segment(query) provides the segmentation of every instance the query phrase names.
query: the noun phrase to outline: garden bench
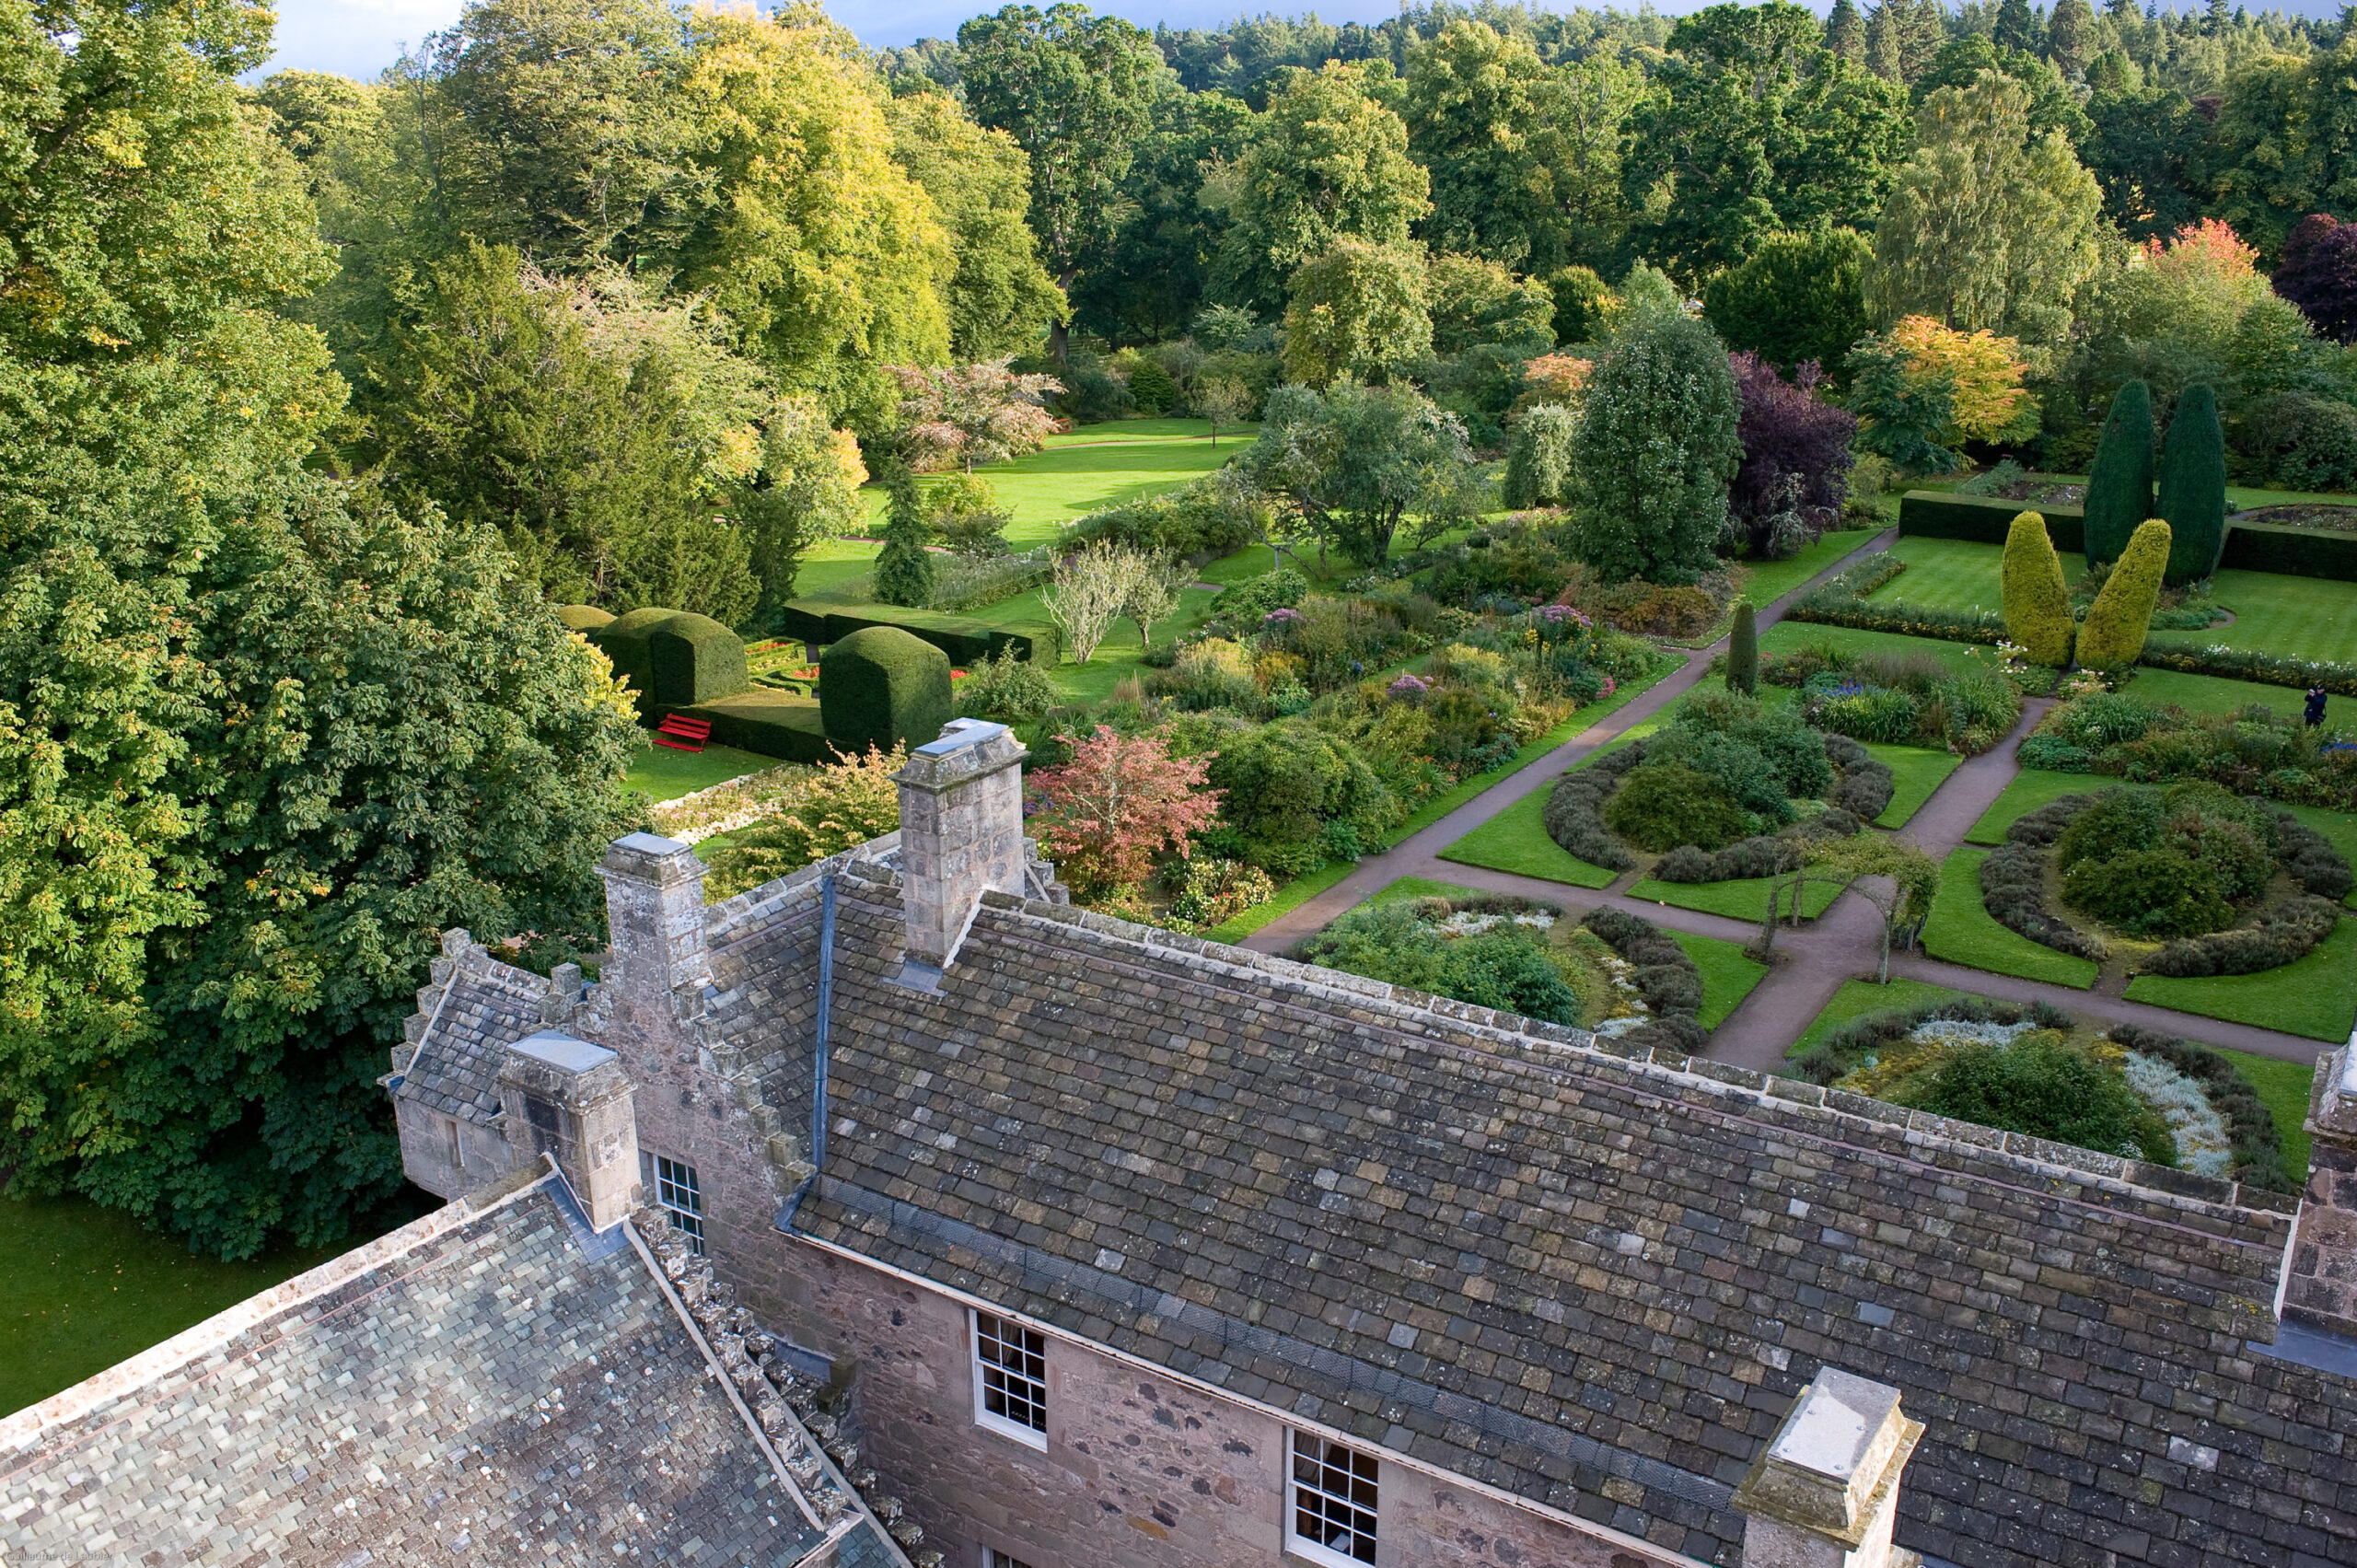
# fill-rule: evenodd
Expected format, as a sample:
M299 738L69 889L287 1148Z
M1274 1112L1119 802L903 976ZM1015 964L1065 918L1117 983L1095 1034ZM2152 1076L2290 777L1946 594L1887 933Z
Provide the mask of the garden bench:
M653 738L656 744L690 752L701 752L711 735L712 726L709 721L691 718L676 714L664 717Z

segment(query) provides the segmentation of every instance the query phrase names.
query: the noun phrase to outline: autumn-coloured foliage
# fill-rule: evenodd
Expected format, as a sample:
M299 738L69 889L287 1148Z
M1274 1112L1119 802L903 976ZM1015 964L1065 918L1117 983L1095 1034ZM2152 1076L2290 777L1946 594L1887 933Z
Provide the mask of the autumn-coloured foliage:
M1008 359L960 366L892 366L903 395L898 409L910 463L916 471L939 471L1010 459L1042 448L1046 436L1061 428L1061 422L1044 405L1044 399L1061 384L1051 376L1013 372Z
M1999 337L1985 329L1968 333L1952 329L1927 316L1910 316L1899 320L1889 339L1907 354L1910 380L1919 384L1945 380L1952 387L1954 428L1966 437L1988 441L2020 439L2036 433L2038 409L2024 383L2026 367L2014 339Z
M2207 218L2182 227L2165 243L2158 238L2149 239L2142 246L2147 264L2168 273L2222 278L2246 278L2255 275L2258 251L2242 241L2231 226L2216 218Z
M1549 402L1576 407L1594 370L1594 360L1565 354L1548 354L1527 360L1523 366L1523 389L1518 407Z
M1185 857L1190 848L1189 835L1210 826L1215 819L1222 792L1206 787L1206 762L1171 757L1163 740L1150 736L1124 737L1100 724L1087 739L1066 738L1074 750L1067 765L1033 772L1028 782L1032 807L1031 828L1056 865L1061 877L1085 897L1143 881L1158 854L1171 849Z

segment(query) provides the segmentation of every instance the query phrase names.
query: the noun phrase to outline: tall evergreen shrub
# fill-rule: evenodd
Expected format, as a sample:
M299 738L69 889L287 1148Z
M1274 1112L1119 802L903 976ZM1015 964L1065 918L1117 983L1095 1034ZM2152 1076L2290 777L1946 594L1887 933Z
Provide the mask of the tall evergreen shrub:
M881 603L921 608L928 605L933 587L934 564L924 547L932 531L923 517L923 505L912 470L904 462L894 460L887 470L888 506L887 525L873 577L875 594Z
M2084 499L2084 551L2090 565L2118 560L2134 531L2153 514L2154 429L2149 387L2142 380L2132 380L2122 386L2113 401L2099 440Z
M1726 672L1726 686L1731 691L1750 694L1756 693L1759 662L1755 606L1747 599L1736 603Z
M2137 528L2091 608L2079 635L2078 658L2084 668L2111 671L2132 668L2143 649L2150 621L2169 560L2171 542L2169 524L2159 519L2149 519Z
M2225 473L2223 434L2213 389L2204 383L2189 388L2180 398L2167 434L2160 466L2156 515L2169 524L2173 541L2165 581L2171 585L2198 581L2213 574L2223 549L2225 527Z
M2063 570L2041 514L2025 510L2013 520L2002 560L2003 607L2008 639L2023 645L2031 663L2059 668L2070 663L2074 625Z

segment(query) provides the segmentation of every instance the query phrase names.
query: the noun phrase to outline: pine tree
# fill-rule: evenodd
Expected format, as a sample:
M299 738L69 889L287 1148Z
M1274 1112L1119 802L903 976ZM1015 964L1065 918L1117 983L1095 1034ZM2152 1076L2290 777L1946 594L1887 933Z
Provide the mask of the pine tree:
M2039 44L2038 22L2026 0L2002 0L1994 20L1993 41L2000 48L2036 52Z
M1866 21L1864 34L1864 64L1873 74L1891 82L1905 81L1907 18L1903 0L1885 0L1875 7Z
M1749 695L1756 692L1759 661L1755 606L1747 598L1736 605L1725 678L1727 690Z
M2104 427L2091 470L2084 503L2084 550L2089 565L2117 560L2135 529L2153 513L2153 422L2149 387L2142 380L2131 380L2116 394Z
M1824 36L1826 48L1838 56L1857 63L1864 63L1866 57L1866 40L1865 24L1852 0L1836 0L1826 24Z
M899 606L923 608L929 602L933 583L933 563L924 547L931 532L923 518L922 502L911 469L904 462L895 460L888 468L887 480L889 506L882 544L874 573L875 592L879 601Z
M2025 511L2013 520L2002 559L2001 573L2003 613L2008 639L2022 645L2031 664L2059 668L2069 664L2074 625L2062 568L2040 513Z
M2214 392L2207 384L2197 384L2181 395L2166 436L2160 469L2156 514L2170 525L2172 542L2165 579L2172 586L2201 580L2213 574L2224 542L2225 478L2222 433Z

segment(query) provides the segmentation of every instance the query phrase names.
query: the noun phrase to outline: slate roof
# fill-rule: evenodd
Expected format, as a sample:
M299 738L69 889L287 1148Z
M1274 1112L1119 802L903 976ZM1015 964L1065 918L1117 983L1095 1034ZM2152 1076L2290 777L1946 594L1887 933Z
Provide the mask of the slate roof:
M1700 1062L1667 1056L1243 951L990 894L936 998L898 985L898 893L872 862L840 878L829 1161L797 1223L807 1233L1251 1398L1711 1562L1740 1559L1731 1489L1820 1363L1895 1384L1928 1430L1903 1486L1899 1541L1960 1565L2357 1562L2357 1382L2264 1354L2291 1201ZM807 1093L815 903L807 885L767 888L711 912L714 1032L768 1072L772 1101Z
M889 1562L897 1556L871 1539L873 1523L855 1516L829 1535L806 1520L639 1253L618 1230L591 1241L551 1188L526 1176L479 1211L462 1202L295 1279L46 1402L0 1421L0 1563L130 1561L151 1564L709 1561L725 1546L728 1563Z
M502 1112L496 1082L505 1045L543 1027L540 1001L550 986L548 980L489 958L485 950L459 933L445 947L457 952L435 962L435 984L421 990L417 1005L427 1028L413 1050L395 1048L393 1066L400 1081L392 1086L396 1098L418 1101L429 1109L479 1124L488 1124Z

